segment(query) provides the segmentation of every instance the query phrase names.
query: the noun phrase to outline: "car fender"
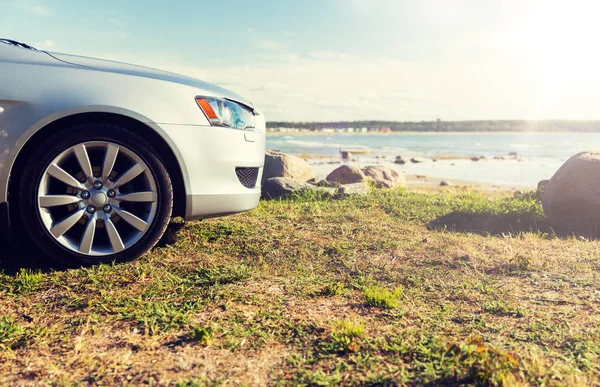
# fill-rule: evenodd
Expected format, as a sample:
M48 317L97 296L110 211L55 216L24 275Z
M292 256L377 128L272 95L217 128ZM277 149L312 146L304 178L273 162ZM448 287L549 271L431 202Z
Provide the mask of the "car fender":
M0 182L0 202L8 202L8 182L13 170L14 164L22 150L30 139L41 130L49 125L62 119L81 114L90 113L105 113L118 115L132 119L144 124L156 132L166 144L174 154L183 177L186 193L190 188L189 177L188 172L181 153L178 147L166 131L161 126L145 116L133 111L119 107L102 105L92 105L90 106L80 106L68 108L54 113L41 119L24 131L15 143L5 159L4 167L1 169Z

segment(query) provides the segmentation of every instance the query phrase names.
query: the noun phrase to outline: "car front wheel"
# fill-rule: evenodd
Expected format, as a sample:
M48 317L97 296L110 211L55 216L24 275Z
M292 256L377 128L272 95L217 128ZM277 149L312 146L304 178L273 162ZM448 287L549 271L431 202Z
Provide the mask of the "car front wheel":
M53 258L69 265L83 265L133 259L145 253L157 243L165 231L171 216L173 195L171 181L155 149L143 138L132 132L117 126L101 124L88 124L74 127L61 131L40 145L27 164L21 178L19 197L19 208L24 226L35 243Z

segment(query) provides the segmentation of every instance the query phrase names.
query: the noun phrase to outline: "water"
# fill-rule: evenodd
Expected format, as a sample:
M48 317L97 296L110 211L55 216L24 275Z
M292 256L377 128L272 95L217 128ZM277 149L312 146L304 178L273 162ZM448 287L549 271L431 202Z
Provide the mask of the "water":
M267 135L267 149L278 150L286 153L324 155L339 158L339 148L363 148L372 150L370 155L355 155L357 164L388 163L395 168L409 174L420 174L448 179L470 180L488 184L496 184L518 186L535 186L539 180L550 178L563 162L573 155L584 150L600 148L600 133L427 133L361 134L282 134ZM408 164L401 166L390 163L398 154L407 159L414 156L419 156L431 158L442 155L465 156L485 156L489 160L476 162L468 160L455 160L429 161L422 164ZM494 157L507 156L512 152L517 152L520 160L493 160ZM310 161L316 165L319 161ZM322 171L325 167L319 166Z

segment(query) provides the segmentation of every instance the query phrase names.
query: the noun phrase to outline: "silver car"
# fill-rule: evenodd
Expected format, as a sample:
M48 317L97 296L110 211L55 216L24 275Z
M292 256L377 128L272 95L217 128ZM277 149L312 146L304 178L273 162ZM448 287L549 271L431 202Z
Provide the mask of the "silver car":
M248 100L229 91L202 81L171 73L122 63L42 51L12 40L0 39L0 233L4 236L25 232L48 255L71 265L89 264L134 259L149 250L160 240L172 216L181 216L188 220L220 216L253 209L258 203L265 147L265 118Z

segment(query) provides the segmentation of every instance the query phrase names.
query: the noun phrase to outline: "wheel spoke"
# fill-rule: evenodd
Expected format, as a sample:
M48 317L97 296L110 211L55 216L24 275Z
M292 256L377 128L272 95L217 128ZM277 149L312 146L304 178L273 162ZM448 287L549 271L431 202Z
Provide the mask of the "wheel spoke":
M119 152L119 148L114 145L110 144L106 147L105 154L102 172L102 182L106 182L113 169L115 163Z
M110 243L114 253L117 253L124 250L124 245L120 236L114 224L108 215L105 215L104 220L105 227L107 232Z
M65 184L72 187L80 189L84 189L85 188L82 183L81 183L71 175L56 164L52 163L47 169L47 173L51 176L59 180Z
M58 238L65 234L68 231L81 219L85 212L85 209L80 209L61 221L55 224L50 230L51 234L56 238Z
M79 203L82 199L76 196L70 195L47 195L45 196L40 196L39 201L40 207L44 208L60 206L72 204Z
M111 188L117 188L129 182L135 178L143 172L144 172L146 167L140 163L136 163L128 170L123 174L112 184Z
M132 202L156 202L157 196L156 192L152 191L148 191L144 192L137 192L120 195L114 198L117 200Z
M80 242L79 251L84 254L90 254L92 247L94 239L96 229L96 225L97 221L95 216L92 216L88 221L83 235Z
M141 232L145 232L148 227L148 223L131 213L127 211L115 208L115 212L126 222Z
M94 178L91 164L85 144L80 144L72 148L74 153L81 167L84 174L89 182L93 182Z

